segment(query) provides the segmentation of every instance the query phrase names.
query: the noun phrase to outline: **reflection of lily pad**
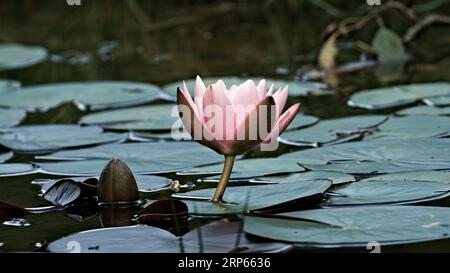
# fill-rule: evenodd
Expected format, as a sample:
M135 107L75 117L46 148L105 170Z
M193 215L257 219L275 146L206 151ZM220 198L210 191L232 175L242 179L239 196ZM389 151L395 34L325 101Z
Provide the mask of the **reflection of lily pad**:
M15 126L19 124L26 117L26 113L24 110L18 109L6 109L0 108L0 127L6 127Z
M286 132L280 137L281 142L290 144L307 145L305 144L316 145L330 143L335 141L341 137L346 137L344 136L362 134L375 129L377 125L385 121L387 117L379 115L369 115L367 116L357 116L333 119L320 121L319 123L313 126L303 129Z
M181 237L177 237L168 231L154 227L142 225L114 228L108 228L85 231L68 236L52 242L49 246L50 252L71 252L70 243L74 241L78 242L81 247L80 252L85 253L159 253L163 252L168 253L225 253L234 251L236 248L236 242L239 241L238 248L245 249L245 252L283 252L291 249L290 245L276 242L261 243L253 242L246 238L244 233L240 233L240 223L219 221L220 222L214 222L191 231Z
M17 176L35 173L36 171L33 165L29 164L19 163L8 163L4 164L0 164L0 177L6 177Z
M248 186L228 187L223 197L223 203L217 204L207 201L212 197L215 190L214 188L198 190L180 194L172 195L175 197L186 199L199 199L204 201L185 201L188 206L191 213L209 215L242 213L247 210L259 210L268 208L279 205L283 205L295 201L300 202L315 201L320 200L322 195L332 184L330 180L310 180L297 183L289 183L253 186Z
M397 114L402 115L450 115L450 107L438 107L428 106L420 105L422 106L417 106L409 108L404 109L398 112L397 113Z
M359 142L355 142L347 143L325 147L300 151L283 155L278 158L287 159L296 159L301 165L308 164L345 163L356 164L367 162L387 163L393 166L397 166L401 169L426 170L450 169L450 139L429 138L425 139L421 138L415 139L383 139Z
M444 183L424 181L414 180L384 180L380 181L374 180L364 180L357 182L343 185L331 190L332 194L322 204L326 206L353 205L384 204L411 204L448 197L450 189L450 183Z
M72 176L85 176L98 175L110 159L119 158L127 164L133 172L144 174L167 173L174 172L197 165L203 165L213 163L222 162L223 158L214 152L205 147L193 142L152 142L148 143L137 143L111 144L82 149L57 152L46 156L36 157L40 159L59 160L65 160L67 161L52 163L38 163L44 170L50 173L59 173Z
M121 107L146 103L160 98L160 89L154 85L134 82L80 82L78 83L65 83L49 84L25 87L13 92L0 93L0 105L10 107L19 107L31 110L44 110L58 106L64 103L74 102L82 110L88 108L92 110Z
M21 87L21 83L17 81L11 80L6 80L0 79L0 92L6 91L9 90L13 90L17 89Z
M47 51L45 48L36 46L27 46L19 44L0 44L0 70L18 69L23 68L29 67L42 62L47 58Z
M131 130L167 130L171 129L175 122L179 121L178 112L175 104L169 104L165 105L154 105L137 107L124 109L114 110L90 114L83 117L79 122L83 124L95 124L108 129ZM179 122L177 128L183 125ZM170 115L173 111L174 116Z
M289 96L297 96L320 95L329 94L332 92L328 90L326 85L322 83L310 82L303 82L289 81L266 79L266 88L269 88L273 82L274 87L274 91L287 85L289 86ZM214 83L221 78L229 88L232 85L238 85L245 82L246 80L251 79L257 83L263 78L249 78L229 77L217 78L206 78L202 79L206 86L210 84ZM176 98L176 94L177 88L183 86L183 81L179 81L167 85L163 87L163 91L174 98ZM190 79L185 81L187 87L192 94L195 84L195 79Z
M246 216L244 230L248 233L271 239L299 243L297 246L318 247L343 247L358 246L365 247L368 242L375 241L380 243L397 244L419 241L447 238L450 231L450 208L410 206L376 206L372 207L358 206L359 207L336 208L299 211L280 214L280 216L288 217L292 219L285 219L254 217Z
M281 160L277 158L259 158L253 159L237 160L234 165L232 174L231 175L231 179L240 179L258 177L273 174L288 173L299 172L305 170L297 164L295 160ZM223 169L223 163L183 170L177 173L177 175L184 176L201 176L221 174ZM211 179L218 179L220 177L212 177Z
M450 84L445 82L439 82L435 83L416 84L396 86L384 88L362 91L352 95L348 103L349 106L370 109L382 109L399 106L411 104L423 99L438 96L450 95Z
M36 153L47 152L64 148L77 147L125 140L127 136L126 134L104 133L102 129L96 126L82 127L75 125L37 125L33 126L25 126L13 128L0 128L0 144L15 151L26 153Z
M273 176L261 178L259 179L251 180L251 182L264 181L269 181L273 183L291 183L321 179L319 180L327 179L332 181L333 185L336 185L355 181L355 178L351 175L346 173L334 171L310 171L308 172L304 172L287 175L279 176Z
M365 139L390 138L396 139L407 138L433 137L450 131L450 117L423 115L410 115L412 116L400 117L395 117L391 118L379 126L377 131L373 134L367 136Z

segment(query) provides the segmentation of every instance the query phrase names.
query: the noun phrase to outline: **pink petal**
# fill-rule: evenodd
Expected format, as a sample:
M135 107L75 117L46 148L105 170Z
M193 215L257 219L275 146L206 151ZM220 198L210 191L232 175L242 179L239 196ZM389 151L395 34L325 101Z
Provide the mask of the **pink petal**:
M240 105L246 107L250 105L256 106L259 102L258 92L256 86L254 82L250 80L247 80L247 81L241 84L237 87L237 91L232 94L230 94L230 101L231 101L233 105Z
M264 143L267 143L273 140L276 140L286 129L299 112L300 107L300 103L297 103L284 112L278 120L268 138L264 140Z
M286 85L280 92L280 88L273 96L276 104L277 110L277 119L279 118L286 104L288 97L288 88Z
M259 83L257 87L256 86L258 94L258 99L261 101L266 95L266 83L265 79L262 79Z
M196 105L200 115L200 120L202 120L202 114L201 114L203 107L203 97L206 90L206 88L200 76L197 76L194 90L194 101Z

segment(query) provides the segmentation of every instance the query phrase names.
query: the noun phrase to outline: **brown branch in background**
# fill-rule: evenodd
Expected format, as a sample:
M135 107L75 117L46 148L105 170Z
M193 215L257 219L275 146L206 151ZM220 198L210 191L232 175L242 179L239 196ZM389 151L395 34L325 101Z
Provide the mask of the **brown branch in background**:
M235 4L225 3L214 7L203 14L194 14L178 16L162 21L157 22L144 25L144 31L157 31L176 27L182 25L197 23L211 19L219 15L224 13L228 13L235 10L236 7Z
M420 20L418 22L408 29L403 39L405 43L409 43L422 31L429 26L433 24L450 24L450 16L447 16L435 14L431 14L426 16Z
M141 25L146 25L150 24L150 20L147 14L142 9L139 4L137 0L127 0L125 1L132 14L134 15Z

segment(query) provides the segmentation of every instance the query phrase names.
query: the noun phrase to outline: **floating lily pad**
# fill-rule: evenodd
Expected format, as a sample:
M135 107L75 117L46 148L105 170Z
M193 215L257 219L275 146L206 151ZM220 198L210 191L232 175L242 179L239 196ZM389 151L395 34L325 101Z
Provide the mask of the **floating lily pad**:
M75 125L32 125L13 128L0 128L0 145L7 147L15 151L23 153L37 153L48 152L60 149L67 148L76 147L113 142L124 140L127 138L127 134L105 133L103 132L102 128L95 126L83 127Z
M265 181L275 183L292 183L319 179L322 180L327 179L332 181L333 185L337 185L351 182L355 181L355 177L349 174L341 172L333 171L310 171L308 172L304 172L287 175L281 176L273 176L256 179L249 181L252 182Z
M0 163L4 162L12 158L13 157L13 153L12 152L9 152L5 153L0 153Z
M331 190L332 194L322 203L326 206L358 205L389 204L411 204L448 197L450 189L450 183L444 183L413 180L414 181L396 180L384 180L380 181L374 180L363 180L358 182L343 185Z
M231 175L231 179L239 179L259 177L272 174L290 173L304 171L304 169L297 164L295 160L281 160L277 158L259 158L253 159L237 160L234 165L232 174ZM184 176L211 176L221 174L223 169L223 162L218 164L184 170L177 172L177 175ZM220 177L212 177L211 180L220 179Z
M440 107L445 106L450 106L450 96L438 96L436 97L432 97L424 99L424 101L427 105Z
M438 82L434 83L415 84L396 86L384 88L362 91L352 95L348 103L349 106L374 110L377 109L382 109L406 105L414 103L423 99L438 96L450 95L450 84L445 82Z
M314 116L300 114L296 116L292 122L291 122L286 130L287 131L298 129L310 126L316 124L318 121L319 123L319 118Z
M39 156L38 159L55 160L65 160L61 162L51 163L37 163L45 173L73 176L97 176L106 165L108 161L114 158L120 159L126 163L134 173L143 174L149 174L170 173L197 165L204 165L223 161L223 157L203 146L193 142L152 142L148 143L137 143L111 144L82 149L57 152L46 156Z
M358 161L350 161L346 162L336 162L328 164L322 165L306 164L302 164L303 167L309 170L316 171L334 171L343 172L356 175L379 174L400 172L405 171L409 171L414 170L414 168L405 166L400 166L387 162Z
M303 145L311 145L315 146L328 143L334 142L343 137L350 135L361 134L376 129L377 126L386 120L386 116L376 115L367 115L362 116L357 116L333 119L320 121L319 123L313 126L303 129L286 132L281 135L280 140L281 142L292 145L294 144Z
M166 104L164 105L154 105L115 110L101 112L99 113L95 113L84 116L80 121L81 124L87 124L91 125L95 124L107 129L124 130L142 130L146 131L163 130L170 130L176 121L181 121L178 116L178 111L175 104ZM178 122L177 128L181 127L182 123Z
M7 163L5 164L0 164L0 177L8 177L24 175L31 174L36 172L36 170L33 165L29 164L21 163Z
M11 80L6 80L0 79L0 92L8 91L11 90L15 90L21 87L21 83L19 81Z
M323 95L333 93L328 88L326 84L314 82L308 82L286 81L280 80L266 79L266 86L268 89L272 83L274 86L274 91L285 86L289 86L289 96L298 96L319 95ZM250 79L257 83L263 78L251 78L229 77L217 78L204 78L202 79L205 85L207 86L221 79L225 82L226 86L229 87L232 85L238 85ZM177 98L176 97L177 88L183 86L183 81L179 81L167 85L163 87L163 91L173 98ZM195 83L195 79L184 80L189 91L193 94Z
M398 111L397 114L402 115L450 115L450 107L441 107L425 106L421 105L423 106L419 106L403 109L405 110Z
M198 190L180 194L172 195L175 197L185 199L196 199L204 201L185 201L189 208L189 211L194 214L210 215L231 214L240 213L249 210L258 210L270 208L279 205L284 205L291 202L313 202L321 199L322 195L332 184L330 180L308 180L297 183L287 183L266 185L248 186L228 187L223 197L223 203L217 204L207 201L212 197L215 190L214 188Z
M367 135L364 139L392 138L395 139L408 138L431 137L437 136L450 131L450 117L423 115L410 115L412 116L398 117L392 117L384 123L379 126L377 131L372 134Z
M0 127L8 127L15 126L21 123L21 122L26 116L26 111L25 111L21 109L6 109L0 108Z
M46 59L48 54L46 49L42 47L36 46L29 46L18 44L0 44L0 70L4 70L17 69L29 67L37 64L42 62Z
M295 246L304 247L365 247L368 242L375 241L381 244L401 244L413 242L448 238L450 230L450 209L437 207L403 206L376 206L372 207L358 206L356 207L336 208L299 211L279 214L279 216L291 218L289 219L254 217L246 216L244 230L248 233L270 239L299 243Z
M303 167L306 164L325 164L330 163L329 165L340 163L357 165L366 162L375 162L392 165L397 167L401 170L431 170L450 169L450 139L428 138L418 138L416 139L382 139L359 142L354 142L300 151L283 155L278 158L287 159L296 159ZM319 169L322 170L334 170L348 172L347 170L334 169Z
M4 92L0 93L0 106L25 108L32 111L42 111L67 103L73 102L82 110L90 109L95 110L114 108L136 105L156 100L160 98L160 90L157 86L149 84L133 82L78 82L49 84L32 86L22 88L13 92Z
M246 238L244 233L240 233L240 223L234 222L229 223L221 221L212 223L189 232L181 237L177 237L168 231L154 227L141 225L126 227L100 229L85 231L64 237L49 244L49 250L52 252L71 252L70 242L74 241L79 242L81 247L80 252L85 253L164 253L218 253L237 252L240 250L243 252L284 252L291 249L291 245L277 242L263 243L258 243L250 241Z
M364 179L364 181L389 181L393 180L412 181L427 181L445 183L450 183L450 171L412 171L410 172L400 172L375 176L368 178Z

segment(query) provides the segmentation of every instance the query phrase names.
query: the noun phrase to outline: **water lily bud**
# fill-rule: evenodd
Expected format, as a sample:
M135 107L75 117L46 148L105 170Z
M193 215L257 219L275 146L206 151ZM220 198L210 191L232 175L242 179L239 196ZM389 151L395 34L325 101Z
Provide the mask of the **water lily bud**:
M134 177L131 171L125 163L118 159L112 159L106 166L103 170L101 174L99 182L98 195L99 200L100 204L112 204L133 203L139 200L138 188Z

